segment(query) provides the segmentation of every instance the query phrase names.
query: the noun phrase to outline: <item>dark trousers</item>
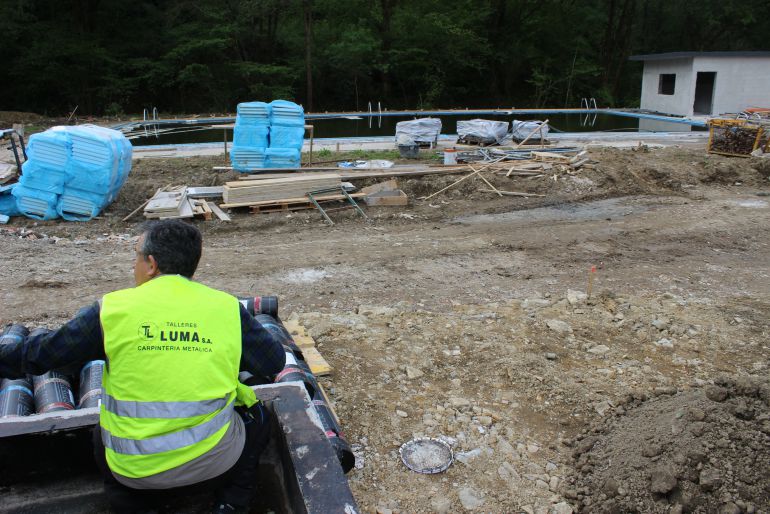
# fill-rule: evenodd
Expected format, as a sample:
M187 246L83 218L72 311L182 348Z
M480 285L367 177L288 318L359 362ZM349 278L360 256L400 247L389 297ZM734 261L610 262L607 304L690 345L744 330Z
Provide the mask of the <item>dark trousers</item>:
M246 439L242 454L235 464L226 472L219 476L200 483L178 488L151 490L130 488L117 481L112 474L107 464L99 427L94 428L94 450L96 463L104 477L105 493L113 511L119 514L124 513L150 512L160 509L169 504L173 506L174 498L181 498L200 493L203 489L215 491L217 503L226 503L236 506L248 506L253 498L259 459L269 440L271 424L271 414L261 401L250 409L235 408L244 421Z

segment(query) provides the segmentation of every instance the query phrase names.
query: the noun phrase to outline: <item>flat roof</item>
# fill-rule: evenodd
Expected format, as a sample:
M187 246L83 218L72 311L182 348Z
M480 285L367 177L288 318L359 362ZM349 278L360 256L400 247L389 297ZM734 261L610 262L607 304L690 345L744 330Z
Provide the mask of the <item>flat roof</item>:
M645 61L668 60L701 57L770 57L770 51L716 51L712 52L674 52L655 54L635 55L630 57L629 60L634 61Z

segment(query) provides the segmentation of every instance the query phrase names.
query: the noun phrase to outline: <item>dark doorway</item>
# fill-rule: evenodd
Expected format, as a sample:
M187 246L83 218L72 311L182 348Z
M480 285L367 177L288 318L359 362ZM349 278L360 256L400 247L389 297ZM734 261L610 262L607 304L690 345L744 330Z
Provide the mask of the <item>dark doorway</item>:
M716 72L697 72L694 103L693 110L694 114L704 114L708 115L712 114L713 96L716 76Z

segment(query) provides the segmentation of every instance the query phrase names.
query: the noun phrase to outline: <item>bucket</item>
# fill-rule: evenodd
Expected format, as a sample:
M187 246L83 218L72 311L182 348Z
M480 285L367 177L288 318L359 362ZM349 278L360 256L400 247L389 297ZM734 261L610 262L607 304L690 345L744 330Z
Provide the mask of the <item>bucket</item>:
M419 147L416 143L412 145L397 145L401 158L406 158L415 159L419 157Z
M448 149L444 149L444 165L453 165L457 164L457 149L452 149L446 148Z

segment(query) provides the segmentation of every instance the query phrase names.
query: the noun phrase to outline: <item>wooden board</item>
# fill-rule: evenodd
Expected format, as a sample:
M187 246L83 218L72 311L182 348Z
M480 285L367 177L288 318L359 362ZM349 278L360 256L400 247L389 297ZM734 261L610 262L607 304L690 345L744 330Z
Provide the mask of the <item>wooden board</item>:
M312 373L316 376L325 376L331 374L332 368L315 347L307 347L301 349L304 357Z
M365 198L365 201L368 206L404 206L408 205L408 197L404 192L400 190L394 191L383 191L370 195Z
M231 221L230 216L222 211L214 202L206 202L209 208L220 220L225 221Z
M395 169L391 168L386 171L361 170L357 171L351 170L339 171L338 174L341 180L348 180L374 178L400 177L451 174L468 173L469 167L462 165L448 167L432 167ZM257 175L246 175L238 178L243 181L259 180L261 178ZM307 176L312 174L303 174Z
M249 207L253 206L272 205L279 205L285 203L303 203L309 199L305 196L302 197L288 198L273 200L253 202L235 203L231 204L226 203L219 206L222 208ZM313 196L318 202L334 200L341 200L346 198L340 194L338 195L331 195ZM366 195L363 193L352 193L348 195L352 198L360 198Z
M290 320L283 323L285 328L289 331L295 343L301 350L305 359L314 375L320 376L331 374L332 368L315 347L316 343L312 337L308 335L304 327L295 320Z
M386 181L375 184L362 188L360 192L370 195L377 192L386 191L393 191L398 189L398 184L396 179L393 179Z

